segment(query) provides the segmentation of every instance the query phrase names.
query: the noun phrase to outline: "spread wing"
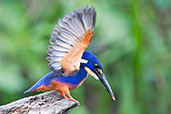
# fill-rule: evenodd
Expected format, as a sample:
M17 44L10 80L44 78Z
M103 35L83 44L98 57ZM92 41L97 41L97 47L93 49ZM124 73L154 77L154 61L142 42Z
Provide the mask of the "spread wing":
M50 55L46 58L49 60L49 66L54 70L58 70L63 69L66 74L72 73L74 71L78 71L79 69L81 58L83 53L88 46L90 42L92 37L96 19L96 13L94 8L93 7L89 8L88 9L88 6L79 8L75 11L74 11L63 17L63 19L59 19L58 24L54 29L54 30L52 33L50 40L50 44L51 44L48 48L48 55Z

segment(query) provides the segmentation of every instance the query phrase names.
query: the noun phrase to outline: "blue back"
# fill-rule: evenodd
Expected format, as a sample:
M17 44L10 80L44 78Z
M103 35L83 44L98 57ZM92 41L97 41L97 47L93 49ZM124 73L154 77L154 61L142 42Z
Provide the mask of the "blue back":
M61 82L68 83L72 85L78 85L82 80L86 78L87 74L87 73L84 69L83 67L87 67L91 69L93 72L94 70L94 65L95 63L99 64L100 67L102 68L102 67L99 60L98 60L96 56L89 52L84 52L82 58L83 59L89 60L88 61L87 63L83 63L80 65L80 69L76 75L74 76L63 77L59 76L54 76L56 75L55 73L57 72L53 71L52 71L46 75L42 78L28 90L25 92L23 93L26 93L32 91L37 88L41 86L43 83L46 86L50 85L50 82L53 80Z
M41 86L43 83L45 86L49 86L51 81L53 80L61 82L68 83L72 85L77 86L82 80L86 78L87 74L87 73L81 66L80 69L78 73L74 76L63 77L59 76L53 76L55 75L55 71L52 71L42 78L29 89L23 93L26 93L32 91L37 88Z
M86 78L87 74L87 73L81 66L80 69L78 73L74 76L62 77L55 77L55 80L58 81L62 82L69 83L76 85L78 85L82 80Z

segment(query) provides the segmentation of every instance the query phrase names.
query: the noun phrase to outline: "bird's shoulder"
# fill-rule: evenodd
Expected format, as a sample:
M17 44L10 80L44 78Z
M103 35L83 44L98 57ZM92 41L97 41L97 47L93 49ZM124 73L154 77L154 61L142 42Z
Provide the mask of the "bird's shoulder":
M80 71L74 71L68 74L64 73L64 69L59 69L61 70L56 70L52 71L55 73L51 76L51 78L56 77L68 77L68 76L72 77L76 75L78 75L76 74Z

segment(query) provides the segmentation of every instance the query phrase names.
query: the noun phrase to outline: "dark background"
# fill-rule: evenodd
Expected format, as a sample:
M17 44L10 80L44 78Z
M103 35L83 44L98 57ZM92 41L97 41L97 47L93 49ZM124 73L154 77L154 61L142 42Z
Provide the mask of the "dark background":
M96 9L97 13L97 22L95 27L93 39L87 51L90 51L97 55L103 66L105 74L116 96L116 102L113 101L99 81L97 81L90 76L80 88L72 91L72 96L81 102L81 106L73 110L72 114L171 114L171 31L171 6L169 0L1 0L0 3L0 105L8 103L27 96L36 94L38 93L32 93L24 95L23 92L33 85L33 84L50 71L47 60L45 58L47 55L46 51L49 44L49 39L53 29L57 23L58 19L81 6L89 5L89 8L92 4Z

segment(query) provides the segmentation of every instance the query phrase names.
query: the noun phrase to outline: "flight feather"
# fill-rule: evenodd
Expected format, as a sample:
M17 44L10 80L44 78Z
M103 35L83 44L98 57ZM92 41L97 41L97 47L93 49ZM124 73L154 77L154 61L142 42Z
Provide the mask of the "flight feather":
M71 73L71 72L79 70L80 60L81 62L81 57L83 53L88 46L91 40L91 36L92 37L96 19L96 13L94 8L92 7L90 8L89 9L87 5L86 7L82 7L75 10L67 15L64 16L63 19L59 19L58 24L54 29L51 35L50 42L50 46L48 46L48 55L47 59L49 62L49 66L54 70L58 70L62 69L66 72L64 73Z

